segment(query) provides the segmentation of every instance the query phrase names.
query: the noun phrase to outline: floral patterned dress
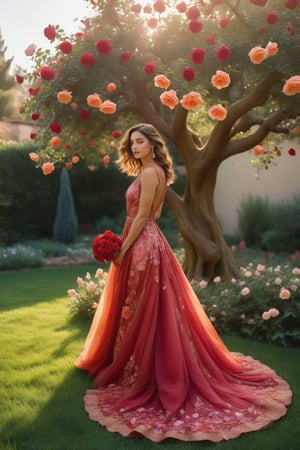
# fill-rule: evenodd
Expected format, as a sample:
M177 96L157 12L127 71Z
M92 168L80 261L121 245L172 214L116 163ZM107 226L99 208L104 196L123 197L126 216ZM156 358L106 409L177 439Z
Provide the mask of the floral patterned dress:
M156 442L170 437L187 441L207 440L214 441L235 438L242 433L261 429L283 416L292 396L289 386L272 369L248 356L231 352L224 344L206 315L169 245L154 219L153 209L144 229L124 257L121 267L110 266L107 281L82 352L75 362L76 367L87 371L94 380L95 388L85 393L85 407L91 419L97 421L109 430L127 436L140 434ZM138 176L126 192L127 214L123 235L126 236L138 209L141 186ZM157 169L159 182L164 183L163 169Z

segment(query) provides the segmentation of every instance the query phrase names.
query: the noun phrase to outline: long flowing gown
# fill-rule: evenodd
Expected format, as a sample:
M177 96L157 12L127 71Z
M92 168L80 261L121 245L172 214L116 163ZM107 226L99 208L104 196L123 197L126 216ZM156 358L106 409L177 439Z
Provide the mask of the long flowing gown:
M205 440L216 441L234 438L243 433L263 428L284 415L292 396L289 385L270 368L248 356L229 351L210 322L169 245L154 219L153 209L142 232L126 254L120 267L111 264L105 288L102 295L82 352L75 362L76 367L87 370L97 389L88 390L85 395L85 408L91 419L97 421L109 430L126 436L143 435L156 442L170 437L187 441ZM124 227L123 236L127 235L138 208L141 188L140 177L137 177L126 192L127 216Z

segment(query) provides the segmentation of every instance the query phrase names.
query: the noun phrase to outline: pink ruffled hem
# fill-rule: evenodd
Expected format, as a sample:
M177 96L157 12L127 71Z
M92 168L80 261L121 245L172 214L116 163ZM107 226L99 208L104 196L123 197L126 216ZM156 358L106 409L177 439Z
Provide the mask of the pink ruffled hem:
M118 411L114 409L114 399L116 400L126 393L126 388L122 386L110 385L106 388L101 388L97 390L88 390L84 398L86 411L91 419L98 422L112 432L117 432L125 437L144 436L152 441L157 442L170 438L185 441L199 441L206 440L215 442L237 438L241 434L255 431L265 428L286 414L287 408L292 399L292 393L288 384L271 369L258 361L252 362L260 366L262 372L272 376L274 384L260 387L249 386L250 391L255 392L256 400L247 408L239 410L228 405L228 409L218 409L197 398L193 406L193 412L188 414L182 409L172 416L156 406L142 407L129 411L122 409Z

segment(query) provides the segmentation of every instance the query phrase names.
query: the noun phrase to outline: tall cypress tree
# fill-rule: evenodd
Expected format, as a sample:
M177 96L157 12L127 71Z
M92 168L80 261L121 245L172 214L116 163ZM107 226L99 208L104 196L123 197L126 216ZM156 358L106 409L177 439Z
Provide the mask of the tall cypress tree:
M66 168L64 167L61 172L60 179L60 185L58 199L55 222L54 221L53 233L54 239L59 242L68 244L74 242L78 233L78 221L77 217L70 183L70 179L69 174Z

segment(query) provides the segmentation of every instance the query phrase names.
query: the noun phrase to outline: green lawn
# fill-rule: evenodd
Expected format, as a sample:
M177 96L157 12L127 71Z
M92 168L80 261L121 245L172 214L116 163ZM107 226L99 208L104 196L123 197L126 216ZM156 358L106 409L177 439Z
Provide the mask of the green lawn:
M0 448L8 450L17 449L50 450L109 450L147 450L159 447L165 450L192 450L200 448L210 450L295 450L299 449L300 431L299 425L300 407L300 348L280 348L248 340L230 337L225 338L227 345L233 350L249 354L271 366L284 378L289 382L294 393L294 400L286 416L265 430L244 435L235 440L215 444L208 442L196 442L188 443L168 439L157 445L143 438L124 438L116 434L110 433L96 423L89 420L84 410L82 397L86 389L92 387L92 381L87 378L86 373L73 368L73 362L80 351L89 326L88 321L71 320L66 307L68 302L66 290L75 286L77 275L84 276L89 269L94 274L95 267L80 266L59 268L28 270L0 273L0 328L1 338L0 361L0 381L1 391L0 414Z

